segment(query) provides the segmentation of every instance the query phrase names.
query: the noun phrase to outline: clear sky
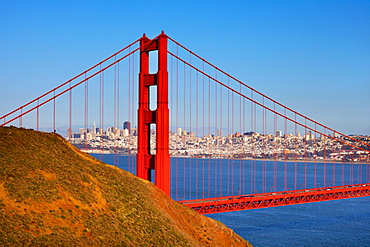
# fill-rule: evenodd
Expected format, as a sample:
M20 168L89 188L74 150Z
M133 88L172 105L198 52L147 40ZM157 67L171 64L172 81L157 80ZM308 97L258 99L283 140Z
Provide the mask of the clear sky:
M346 134L370 134L370 1L220 1L214 0L192 1L39 1L0 0L0 115L3 115L76 75L145 34L149 37L154 37L164 30L167 34L225 71L272 98L317 121Z

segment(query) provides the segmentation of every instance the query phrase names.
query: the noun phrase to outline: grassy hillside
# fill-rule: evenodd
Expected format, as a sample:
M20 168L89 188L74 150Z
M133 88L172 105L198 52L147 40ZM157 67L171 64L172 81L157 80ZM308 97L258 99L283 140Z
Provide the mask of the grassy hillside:
M12 127L0 127L0 246L17 246L26 245L49 246L193 246L250 246L247 242L221 223L201 215L175 202L152 184L118 168L103 163L75 148L57 134L40 132Z

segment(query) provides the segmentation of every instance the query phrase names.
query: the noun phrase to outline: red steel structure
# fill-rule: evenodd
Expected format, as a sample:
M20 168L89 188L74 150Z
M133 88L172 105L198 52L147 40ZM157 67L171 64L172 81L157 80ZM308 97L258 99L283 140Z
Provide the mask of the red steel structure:
M156 186L186 206L204 214L323 201L365 196L369 196L370 178L370 146L367 142L343 134L313 120L270 98L216 67L163 33L150 40L145 35L116 53L73 78L0 118L0 127L19 121L19 127L27 126L24 117L29 117L31 112L35 113L36 127L39 131L39 117L49 109L48 115L52 120L51 131L57 132L57 122L66 119L68 127L67 138L70 142L73 138L72 126L78 117L78 97L85 99L83 110L84 133L87 137L92 114L98 111L100 118L99 132L94 124L93 132L100 137L101 151L109 134L104 134L108 98L113 99L114 127L111 127L110 133L117 131L120 121L120 98L123 99L119 87L124 71L128 76L126 83L128 113L125 120L137 121L137 144L131 144L127 149L136 154L136 168L132 167L131 172L144 179L155 182ZM180 153L183 143L187 141L193 145L209 145L213 142L223 142L223 137L213 138L210 126L215 126L215 129L229 129L229 136L233 136L235 131L262 132L251 140L248 158L254 162L245 163L242 159L236 161L233 156L217 156L217 161L211 161L206 152L198 156L202 157L189 164L181 163L174 157L173 167L174 185L171 185L170 152L175 156ZM359 152L362 163L338 164L333 160L325 160L329 152L344 156L352 156ZM170 127L189 131L192 135L175 134L176 139L170 150ZM100 101L99 108L91 110L89 96L94 89L94 79L97 86L96 101ZM150 54L157 51L158 67L156 74L150 74ZM320 143L323 171L320 180L317 172L316 153ZM267 138L274 139L277 129L284 129L284 134L295 138L284 137L278 138L274 145L268 147ZM151 87L157 87L156 109L151 109ZM114 83L113 97L106 97L108 81ZM135 53L139 58L139 77L137 81L134 59ZM151 149L152 137L151 124L155 124L155 150ZM307 138L298 148L298 132L302 132ZM278 145L285 146L284 157L279 157ZM83 96L77 95L79 85L84 85ZM284 170L282 177L278 178L278 166ZM179 179L184 186L183 191L178 192ZM256 172L257 160L262 168L260 173ZM234 141L229 137L228 147L233 147ZM266 171L268 166L273 173L269 178ZM195 141L194 136L202 136L202 141ZM311 169L311 185L309 185L309 169ZM233 171L235 167L240 167L239 173ZM256 153L270 148L270 152ZM135 139L130 130L129 139ZM183 177L177 178L179 172L183 172ZM240 140L235 134L235 144ZM43 107L50 102L51 108ZM307 155L310 148L313 156ZM171 192L176 185L176 194ZM61 113L66 112L68 116L64 117ZM292 152L290 159L286 155ZM289 178L289 172L295 176ZM61 102L65 96L66 103Z
M155 177L154 181L157 187L164 191L166 194L170 195L170 166L169 143L169 122L168 91L167 50L168 37L163 32L156 38L151 40L144 35L140 41L140 62L139 85L138 133L137 175L138 177L152 181L151 172L155 170ZM149 51L158 50L158 72L155 74L149 74ZM150 145L150 124L156 124L156 154L151 154ZM150 99L149 88L152 86L157 86L157 110L150 110Z
M281 191L276 193L264 194L263 193L244 196L225 197L215 198L211 200L204 199L184 201L180 202L184 205L202 214L207 214L228 212L253 209L273 207L317 202L352 198L370 196L370 184L359 184L361 185L347 186L340 186L333 188L325 187L327 188L289 191Z

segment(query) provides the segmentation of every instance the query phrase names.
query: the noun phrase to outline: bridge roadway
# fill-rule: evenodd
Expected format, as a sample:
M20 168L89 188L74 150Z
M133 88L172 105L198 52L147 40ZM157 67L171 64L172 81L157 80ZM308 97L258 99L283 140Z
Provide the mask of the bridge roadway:
M227 212L244 210L262 208L299 204L342 199L358 197L370 196L370 183L365 184L360 184L340 186L316 188L299 190L283 191L267 193L263 193L223 197L178 201L182 204L202 214L206 214Z

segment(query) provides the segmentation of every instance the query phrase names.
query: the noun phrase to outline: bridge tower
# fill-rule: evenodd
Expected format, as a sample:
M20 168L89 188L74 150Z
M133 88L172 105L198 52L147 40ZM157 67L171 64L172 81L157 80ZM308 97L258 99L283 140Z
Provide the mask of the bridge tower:
M168 195L170 195L170 166L169 143L169 119L168 96L168 71L167 62L168 36L163 32L155 39L150 40L144 34L140 41L140 61L139 84L138 129L138 143L137 166L137 176L147 180L152 181L151 173L154 169L154 181L157 187L162 190ZM156 74L149 74L149 51L158 50L158 70ZM156 124L156 155L151 154L150 145L150 124ZM150 92L149 87L157 85L157 108L154 110L150 110Z

